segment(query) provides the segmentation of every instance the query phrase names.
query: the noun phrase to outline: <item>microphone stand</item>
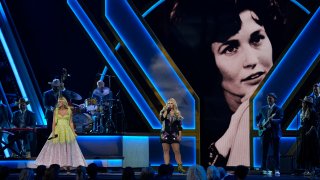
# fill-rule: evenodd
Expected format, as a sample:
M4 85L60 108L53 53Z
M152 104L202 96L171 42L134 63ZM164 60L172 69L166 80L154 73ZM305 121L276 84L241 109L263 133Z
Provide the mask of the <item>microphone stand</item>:
M123 106L121 101L120 94L120 89L119 91L116 95L116 98L119 105L120 110L119 114L121 115L121 133L124 133L124 130L126 126L125 123L125 115Z
M111 78L115 78L115 76L111 75L106 75L98 73L97 72L97 76L101 76L109 78L108 79L108 83L110 90L111 88Z

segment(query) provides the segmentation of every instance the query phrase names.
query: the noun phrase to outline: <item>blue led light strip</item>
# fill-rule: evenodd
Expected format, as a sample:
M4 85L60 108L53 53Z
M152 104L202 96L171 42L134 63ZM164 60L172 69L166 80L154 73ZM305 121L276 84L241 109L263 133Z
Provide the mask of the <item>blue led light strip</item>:
M195 123L196 119L195 114L195 99L181 79L174 68L170 64L168 59L161 49L161 45L156 43L149 32L144 26L127 1L123 0L111 1L113 0L106 0L105 6L106 6L105 16L112 27L131 54L136 62L140 67L144 74L163 100L164 102L171 97L175 98L180 106L180 109L185 118L183 125L183 129L195 129ZM126 19L126 21L121 21L121 19Z
M295 131L299 129L301 125L300 122L301 124L300 120L301 108L296 115L294 117L291 122L288 126L286 130L289 131ZM309 97L311 95L310 93Z
M305 7L295 0L289 0L293 3L305 12L305 13L310 14L310 11L307 9Z
M309 68L313 65L317 58L320 54L320 30L319 26L320 22L320 9L319 7L306 25L287 52L283 57L272 73L259 91L253 100L253 128L257 130L255 118L257 115L259 110L266 101L266 97L268 92L275 92L278 96L277 103L281 108L297 86L301 80L306 74Z
M0 1L0 26L1 24L0 31L0 39L3 47L6 54L14 75L21 93L22 97L27 98L31 103L27 106L28 110L33 111L35 114L37 120L37 124L46 125L46 123L42 109L38 98L37 97L36 92L32 84L32 82L27 70L20 52L18 48L13 35L6 16L5 12Z
M142 14L142 17L145 17L149 14L157 7L165 1L166 0L160 0L154 4ZM116 45L115 50L117 50L118 51L120 47L120 43L116 43L118 44Z
M155 129L160 129L161 127L160 123L156 115L155 115L150 107L139 91L121 65L118 60L101 35L80 5L77 0L67 0L68 5L76 16L86 31L106 60L110 65L122 84L128 92L140 110L147 120L149 120L151 127Z
M142 14L142 17L145 17L157 7L165 1L166 0L160 0L154 4Z
M7 44L4 36L2 32L2 30L0 27L0 39L3 46L5 52L9 61L11 67L14 75L17 81L18 86L21 92L21 94L23 97L27 97L25 90L22 84L20 76L18 72L15 64L10 51ZM29 104L27 109L32 110Z
M12 116L12 111L10 107L10 105L7 100L5 92L2 85L1 80L0 83L0 91L2 95L4 102L2 102L2 103L7 105L10 116L11 118ZM4 151L5 158L6 156L7 158L10 157L8 149L7 148ZM9 122L5 123L6 122L2 122L2 128L7 127L9 126ZM2 140L4 143L7 138L6 136L8 136L3 134L2 135ZM1 147L4 147L5 145L1 143Z
M102 73L101 72L100 80L104 80L105 76L107 72L108 68L109 67L105 66ZM110 85L109 84L109 86L110 86Z
M289 131L295 131L299 129L300 127L300 118L301 110L299 110L299 111L294 117L291 122L288 126L286 130Z

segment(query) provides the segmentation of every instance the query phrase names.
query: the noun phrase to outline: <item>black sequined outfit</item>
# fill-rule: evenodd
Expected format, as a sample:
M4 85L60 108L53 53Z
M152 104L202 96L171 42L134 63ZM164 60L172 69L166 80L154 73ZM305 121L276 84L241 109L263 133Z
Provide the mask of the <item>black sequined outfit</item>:
M179 136L179 131L182 131L182 123L183 117L176 114L172 116L170 116L168 112L166 117L163 117L163 113L164 111L163 109L160 113L160 119L162 123L162 127L160 137L160 142L163 143L171 144L174 143L180 143L180 142L177 137Z

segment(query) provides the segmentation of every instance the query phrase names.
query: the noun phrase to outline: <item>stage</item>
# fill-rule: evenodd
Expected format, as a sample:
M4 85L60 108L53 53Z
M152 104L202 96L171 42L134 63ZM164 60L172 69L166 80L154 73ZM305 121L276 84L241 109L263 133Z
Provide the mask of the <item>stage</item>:
M129 166L133 168L135 172L135 177L139 179L142 168L151 166L156 172L158 168L163 162L163 157L161 144L159 142L159 136L145 136L132 133L131 134L121 135L117 134L111 135L93 135L95 134L80 135L76 138L86 160L87 164L94 163L98 166L98 178L103 179L121 179L122 169ZM7 158L0 160L0 165L10 168L10 175L8 179L17 179L21 170L24 168L30 168L35 170L36 166L34 164L36 157L31 157L30 159L12 158ZM247 179L287 179L285 180L294 179L310 179L310 177L319 178L319 176L303 176L302 171L296 171L283 168L280 177L261 175L261 171L255 169L250 171ZM181 151L185 169L187 169L192 165L196 164L196 141L194 137L184 137L184 138L181 144ZM59 174L60 179L73 179L76 177L75 170L71 170L71 173L67 173L65 170L61 170ZM178 173L176 164L173 158L171 160L175 169L171 179L186 179L186 174L182 174ZM232 168L227 168L229 174L233 174ZM171 157L174 157L172 153Z
M246 179L249 180L263 179L274 180L272 179L281 180L290 180L311 179L320 179L319 176L307 176L299 175L287 174L283 174L279 177L262 175L257 174L260 172L250 171ZM97 179L110 179L115 180L119 179L120 180L122 177L122 173L120 169L108 168L104 168L106 169L100 169L97 176ZM76 176L75 172L70 172L72 173L68 174L65 172L60 172L59 177L59 179L64 180L74 179L77 177ZM175 172L171 177L170 179L175 180L185 180L187 176L186 174L182 174L178 173ZM12 172L8 178L8 180L14 180L19 178L19 173L14 171ZM140 179L140 174L141 169L135 169L135 177L136 179ZM153 168L156 170L157 166ZM234 172L230 172L230 174L232 173Z
M100 167L125 167L129 166L135 168L139 168L151 166L158 166L163 163L163 156L161 143L159 141L159 136L144 136L132 133L129 135L96 135L92 134L84 135L79 135L77 138L78 143L83 154L88 164L94 162ZM196 163L196 141L195 137L189 136L183 138L181 145L181 151L184 162L184 166L190 166ZM35 168L34 161L37 155L34 155L31 159L5 158L4 160L0 160L0 164L12 168ZM37 151L40 152L44 142L38 144ZM172 161L173 165L176 165L173 158ZM172 152L171 157L174 157Z
M160 143L160 137L167 141L172 139L159 135L164 132L173 136L173 140L181 140L180 149L183 165L187 169L195 164L207 165L209 160L214 154L223 156L222 162L217 161L217 166L244 164L252 169L247 179L307 179L311 177L297 176L303 172L294 170L301 165L296 163L302 148L317 148L314 143L304 147L300 135L302 126L306 127L300 100L307 96L314 95L314 99L308 103L313 103L320 114L320 35L319 31L320 9L320 1L306 1L298 0L284 1L278 0L242 1L226 1L213 0L201 2L177 0L173 1L109 0L91 1L87 0L38 1L0 0L0 128L3 153L0 154L0 166L9 167L13 171L9 179L16 179L23 168L36 168L34 163L51 132L53 109L64 107L59 103L59 97L64 95L72 112L70 127L74 126L78 144L87 164L94 163L99 167L99 179L121 179L122 168L133 167L138 179L142 168L152 166L155 170L167 160L166 147ZM274 118L278 135L280 147L267 150L262 148L263 140L259 132L261 110L268 105L273 108L275 103L281 111L279 118ZM273 168L273 159L280 163L281 177L259 175L263 152L268 152L268 166ZM12 147L24 141L25 134L34 135L30 140L30 148ZM75 171L68 173L61 171L61 179L75 179ZM170 146L170 161L177 171L175 156ZM186 179L186 174L174 174L171 179ZM266 100L271 92L276 95L272 103ZM279 162L273 150L281 154ZM175 120L180 120L177 129L173 124ZM175 100L172 106L168 106L171 98ZM273 119L270 112L265 119ZM320 127L317 131L319 145ZM310 159L319 156L312 154ZM23 113L31 111L28 116ZM14 155L9 151L17 151Z

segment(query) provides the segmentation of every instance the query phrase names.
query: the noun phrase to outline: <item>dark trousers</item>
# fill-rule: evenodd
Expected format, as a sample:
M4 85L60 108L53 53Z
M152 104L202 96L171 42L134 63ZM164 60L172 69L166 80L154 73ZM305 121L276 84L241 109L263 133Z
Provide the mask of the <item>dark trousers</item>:
M53 117L53 112L49 112L51 111L47 112L46 113L47 127L47 132L46 136L49 137L49 135L50 135L52 131Z
M280 170L280 159L279 144L280 138L278 137L273 137L269 134L265 134L262 138L262 149L263 153L262 160L262 169L264 170L268 169L267 164L268 152L269 148L273 147L273 154L274 166L275 170Z
M14 136L10 136L8 137L8 141L11 142L15 141L16 145L13 146L17 146L12 148L14 148L20 153L24 154L28 151L31 151L31 146L33 149L32 141L33 143L33 132L15 132L15 134Z

